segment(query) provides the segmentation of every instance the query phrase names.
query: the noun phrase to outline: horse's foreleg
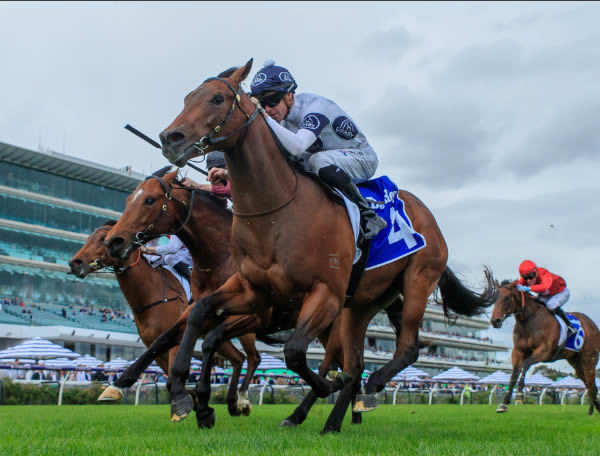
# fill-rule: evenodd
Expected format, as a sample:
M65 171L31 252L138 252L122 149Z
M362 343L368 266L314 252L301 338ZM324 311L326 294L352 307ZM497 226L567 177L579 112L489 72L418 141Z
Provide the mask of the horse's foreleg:
M226 400L230 416L240 416L237 406L238 387L237 387L242 368L245 357L230 341L225 341L217 350L219 354L231 362L233 371L231 376Z
M513 369L510 380L508 388L502 403L498 407L496 411L499 413L506 412L512 397L512 393L520 373L523 360L523 353L515 349L513 349L511 357L512 357L512 361Z
M522 370L520 378L518 385L518 393L523 395L523 389L524 391L526 373L531 366L539 362L544 361L549 359L550 355L550 351L545 345L541 345L535 349L531 355L524 360L522 366Z
M199 427L211 427L215 424L214 410L208 406L210 395L210 374L216 349L221 346L224 342L241 335L256 331L259 319L254 315L239 316L231 317L211 331L204 337L204 341L202 347L203 359L201 375L196 387L196 391L198 399L197 422Z
M178 320L174 325L154 340L150 346L135 362L125 370L121 376L111 386L106 389L98 399L99 401L110 400L118 400L122 397L121 388L131 387L136 382L139 377L152 362L154 360L179 344L186 326L188 312L186 311Z
M332 383L312 371L308 366L306 359L306 352L309 344L333 322L341 309L341 300L331 292L326 284L319 282L304 299L294 332L284 347L284 354L287 367L300 375L311 387L318 397L325 397L329 394L341 388L345 375L340 376L342 383L338 381Z
M280 423L280 427L295 427L304 422L310 410L316 401L317 397L312 388L298 407L297 406L294 412ZM319 368L319 375L325 378L327 374L330 370L336 368L334 367L340 363L334 361L333 358L336 351L341 355L341 348L336 349L330 346L328 351L327 350ZM339 338L335 341L331 341L332 343L339 342ZM324 346L328 346L326 342ZM320 339L325 342L321 337Z
M256 349L255 340L256 342L256 334L248 334L239 337L240 342L247 356L247 372L238 391L236 405L238 412L245 416L249 415L251 411L251 405L248 399L248 389L257 368L261 361L260 355Z
M189 372L192 355L197 339L201 336L205 320L208 316L213 315L216 308L222 300L222 296L218 292L196 302L189 312L188 322L169 376L169 382L171 386L171 422L178 422L186 418L194 407L194 402L192 398L185 390L185 385Z

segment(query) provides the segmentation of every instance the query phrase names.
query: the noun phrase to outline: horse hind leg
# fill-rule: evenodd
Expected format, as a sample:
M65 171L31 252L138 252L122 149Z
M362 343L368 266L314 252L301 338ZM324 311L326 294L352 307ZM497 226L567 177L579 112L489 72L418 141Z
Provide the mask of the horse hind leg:
M588 414L593 415L594 409L594 405L600 414L600 401L598 398L598 390L595 381L595 368L598 361L598 354L597 352L587 356L582 356L585 360L583 363L583 371L584 376L580 377L584 382L588 390L589 400L590 402Z
M220 354L231 362L233 371L230 381L226 400L228 411L231 416L239 416L242 414L238 409L237 402L238 404L238 382L245 358L243 354L233 346L233 345L230 341L226 341L219 347L218 352Z

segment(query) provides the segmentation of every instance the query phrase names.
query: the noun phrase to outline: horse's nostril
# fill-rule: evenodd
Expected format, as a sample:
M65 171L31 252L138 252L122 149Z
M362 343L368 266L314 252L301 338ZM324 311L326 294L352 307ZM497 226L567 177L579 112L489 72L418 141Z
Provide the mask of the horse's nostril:
M185 138L185 135L179 131L175 130L167 133L168 134L161 133L160 138L163 144L163 145L174 146L184 142Z

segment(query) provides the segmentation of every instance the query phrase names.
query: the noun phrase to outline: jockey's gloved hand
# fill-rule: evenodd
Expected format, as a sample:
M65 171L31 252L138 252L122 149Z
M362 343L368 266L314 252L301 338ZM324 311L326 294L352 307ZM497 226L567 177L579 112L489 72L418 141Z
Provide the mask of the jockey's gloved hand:
M523 285L517 284L516 289L517 287L517 290L522 292L526 292L530 291L530 287L529 286L525 286Z

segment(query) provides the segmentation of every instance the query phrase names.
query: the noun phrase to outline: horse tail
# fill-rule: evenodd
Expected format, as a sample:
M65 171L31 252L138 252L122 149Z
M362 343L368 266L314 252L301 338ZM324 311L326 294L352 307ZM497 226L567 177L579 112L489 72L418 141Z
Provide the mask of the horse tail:
M495 302L497 293L497 288L490 270L485 266L484 271L487 283L486 287L481 294L477 294L464 286L448 266L441 276L438 285L442 299L439 303L443 305L444 314L448 318L452 318L456 319L458 315L471 316L475 316L484 313L486 308L490 306ZM457 315L451 315L449 309L455 312Z

